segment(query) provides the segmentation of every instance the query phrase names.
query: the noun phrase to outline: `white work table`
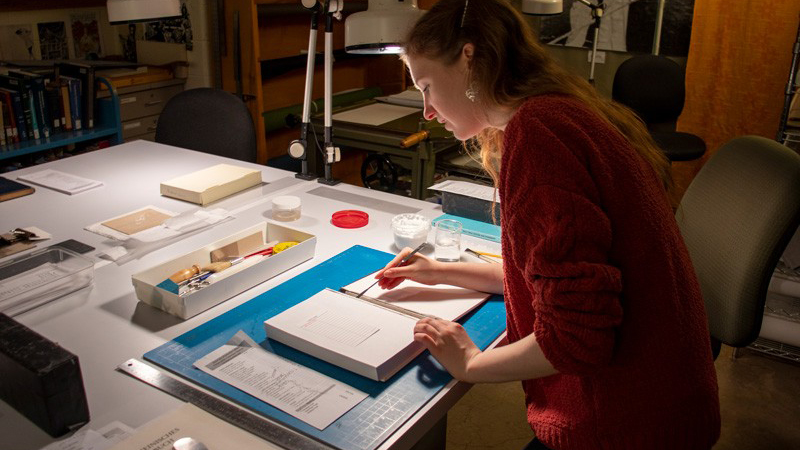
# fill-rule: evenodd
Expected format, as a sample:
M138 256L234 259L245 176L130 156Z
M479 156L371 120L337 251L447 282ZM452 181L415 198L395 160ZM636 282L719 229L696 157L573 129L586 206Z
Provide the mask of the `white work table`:
M5 174L8 179L45 169L52 169L103 182L105 186L71 196L38 186L32 195L0 203L0 230L7 231L18 227L35 226L52 234L52 239L39 243L38 249L69 239L75 239L98 249L86 255L95 261L94 283L90 286L15 317L18 321L73 353L79 357L91 420L87 427L96 430L116 420L135 428L181 405L182 401L114 370L118 365L130 358L141 359L143 354L235 307L356 244L396 254L390 227L391 217L402 212L419 212L433 219L442 213L435 204L343 184L331 187L312 181L301 181L286 171L144 141L137 141ZM183 320L139 302L134 293L131 275L271 218L271 200L275 195L296 195L302 199L302 218L284 224L317 236L315 257L188 320ZM222 207L232 212L235 218L194 234L122 265L99 258L98 253L111 247L115 242L85 230L86 226L150 205L181 213L199 206L159 195L160 182L222 162L259 169L266 184L212 204L208 208ZM470 387L453 381L388 439L380 448L409 448L445 415L447 411ZM37 449L55 440L4 402L0 402L0 447L18 450ZM358 209L369 213L369 225L356 229L340 229L330 223L331 213L345 209Z

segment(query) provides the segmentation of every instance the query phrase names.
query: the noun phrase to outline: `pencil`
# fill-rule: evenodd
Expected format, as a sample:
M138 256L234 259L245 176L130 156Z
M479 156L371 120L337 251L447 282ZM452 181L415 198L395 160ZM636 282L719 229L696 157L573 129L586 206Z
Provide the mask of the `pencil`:
M492 263L498 264L500 262L496 260L491 258L490 259L491 254L487 254L480 252L475 251L471 249L467 248L465 251L482 260L487 262Z
M490 253L468 249L469 250L474 253L480 255L488 256L490 257L501 258L502 260L502 256L500 255Z

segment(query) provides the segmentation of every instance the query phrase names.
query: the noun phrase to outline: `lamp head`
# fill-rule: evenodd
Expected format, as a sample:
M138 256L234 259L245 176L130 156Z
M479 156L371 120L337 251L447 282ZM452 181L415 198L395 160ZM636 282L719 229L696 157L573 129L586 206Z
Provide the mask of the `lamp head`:
M401 44L409 30L425 12L417 8L417 0L369 0L367 11L355 13L347 17L345 24L345 49L348 53L365 54L396 54L402 51Z
M107 0L107 6L109 22L113 25L148 21L169 18L174 18L181 17L181 6L179 0Z
M544 16L561 14L563 11L563 4L562 0L522 0L521 9L524 14Z

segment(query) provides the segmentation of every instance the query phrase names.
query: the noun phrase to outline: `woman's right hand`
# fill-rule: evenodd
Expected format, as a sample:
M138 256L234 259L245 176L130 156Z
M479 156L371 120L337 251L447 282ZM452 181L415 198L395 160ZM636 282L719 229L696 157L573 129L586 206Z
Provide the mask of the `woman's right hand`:
M380 279L378 285L384 289L392 289L407 279L423 284L432 285L442 282L440 271L443 263L440 263L417 253L401 267L393 267L414 250L410 248L406 247L390 262L382 269L376 273L375 278Z

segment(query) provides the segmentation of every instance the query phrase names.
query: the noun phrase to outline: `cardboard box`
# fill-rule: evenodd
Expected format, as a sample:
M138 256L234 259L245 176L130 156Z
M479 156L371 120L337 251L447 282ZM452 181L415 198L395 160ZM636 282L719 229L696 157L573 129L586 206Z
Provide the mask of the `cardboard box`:
M314 257L316 236L271 222L265 222L241 231L223 239L139 273L133 275L132 280L137 298L143 302L184 319L189 318ZM279 253L262 259L258 262L197 291L181 296L156 286L171 275L194 264L200 266L211 263L212 253L218 254L221 249L235 247L237 242L243 242L256 233L262 246L271 241L294 241L299 243Z
M170 197L202 205L210 203L256 185L262 182L260 170L247 168L225 164L220 164L205 169L181 176L161 183L160 188L161 195Z

